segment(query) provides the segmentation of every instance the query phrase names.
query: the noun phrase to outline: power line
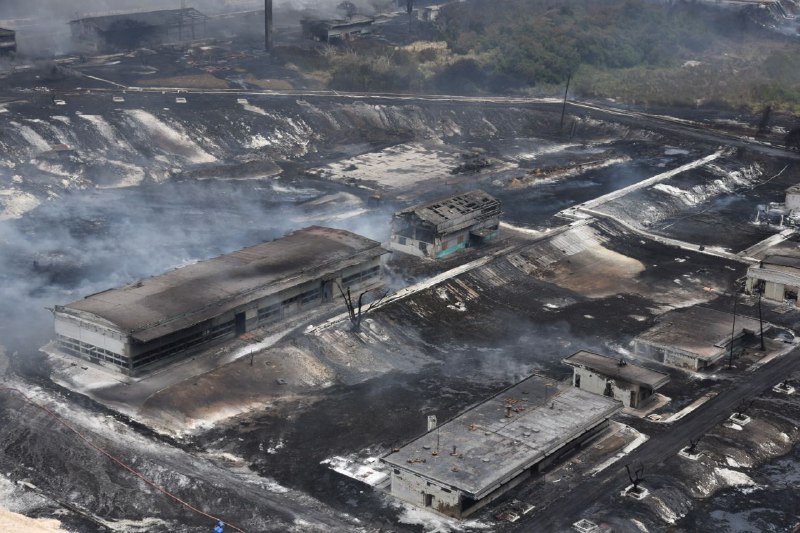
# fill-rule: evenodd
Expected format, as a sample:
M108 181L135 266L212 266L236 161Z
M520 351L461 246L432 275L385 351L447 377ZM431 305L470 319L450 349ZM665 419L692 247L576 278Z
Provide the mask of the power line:
M241 533L245 533L243 530L233 525L203 511L175 495L146 477L141 473L104 449L93 443L83 434L68 423L48 408L30 399L23 393L19 390L15 388L0 386L0 391L5 391L17 394L27 403L36 407L43 411L63 426L75 434L89 447L104 455L119 466L128 471L145 483L183 506L201 515L211 519L217 522L223 522L232 529Z

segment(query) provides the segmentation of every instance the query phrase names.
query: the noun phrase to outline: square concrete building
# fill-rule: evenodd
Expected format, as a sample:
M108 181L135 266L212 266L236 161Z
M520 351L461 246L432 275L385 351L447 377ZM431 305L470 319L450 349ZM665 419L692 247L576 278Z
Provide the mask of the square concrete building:
M772 255L766 257L756 265L749 267L747 273L746 291L751 294L761 294L765 299L779 302L790 301L796 306L800 289L800 256L778 255Z
M593 393L608 396L621 401L627 407L638 408L652 398L656 390L669 382L669 376L629 362L622 358L614 358L586 351L580 351L562 361L574 369L573 380L573 385Z

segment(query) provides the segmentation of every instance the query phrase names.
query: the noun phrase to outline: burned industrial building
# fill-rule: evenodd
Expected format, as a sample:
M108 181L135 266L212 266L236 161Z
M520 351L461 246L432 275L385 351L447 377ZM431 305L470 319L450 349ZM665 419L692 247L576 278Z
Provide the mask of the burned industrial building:
M202 38L205 34L208 17L193 8L185 8L83 18L71 21L70 27L73 40L79 48L88 51L118 51L170 43L180 43Z
M0 28L0 56L9 56L15 54L17 50L16 37L16 32L9 29Z
M363 15L356 15L351 18L339 20L331 20L305 19L301 21L302 31L305 38L327 43L336 43L350 40L371 34L373 30L374 19Z
M757 264L748 268L747 272L746 291L751 294L761 294L765 299L780 302L790 301L794 306L798 305L798 293L800 289L800 257L784 255L771 255L766 257Z
M122 287L95 294L54 310L57 350L132 375L218 341L234 338L256 328L274 323L338 297L337 286L363 292L382 284L381 256L387 252L379 243L347 231L320 227L310 227L292 233L282 238L194 264Z
M706 370L731 355L738 356L763 328L766 332L770 328L770 324L740 314L736 315L701 306L695 306L690 308L669 312L659 318L656 325L634 339L635 352L637 356L654 360L669 366L694 370Z
M564 363L572 367L574 371L572 382L574 386L597 394L601 394L619 400L627 407L637 408L645 404L652 399L656 391L669 382L669 376L632 363L621 357L617 358L610 357L586 351L580 351L565 359Z
M420 257L435 258L442 258L462 249L478 245L498 237L501 212L501 203L495 198L482 190L474 190L405 209L394 214L392 222L392 233L390 246L393 250Z
M391 494L416 506L459 518L468 516L599 435L608 425L609 419L623 407L619 401L574 387L558 389L557 383L537 376L531 376L461 414L384 457L382 461L391 467Z

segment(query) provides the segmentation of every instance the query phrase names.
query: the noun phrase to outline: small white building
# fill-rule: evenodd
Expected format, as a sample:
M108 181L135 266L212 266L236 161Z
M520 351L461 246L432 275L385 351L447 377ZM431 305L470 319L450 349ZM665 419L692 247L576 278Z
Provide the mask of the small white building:
M638 408L652 398L655 392L669 381L669 376L629 362L622 358L614 358L586 351L580 351L562 361L574 369L573 380L573 385L593 393L608 396L621 401L627 407Z
M766 299L781 302L789 300L797 305L800 288L800 257L781 255L773 255L765 258L757 265L749 267L747 273L746 291L751 294L761 294Z

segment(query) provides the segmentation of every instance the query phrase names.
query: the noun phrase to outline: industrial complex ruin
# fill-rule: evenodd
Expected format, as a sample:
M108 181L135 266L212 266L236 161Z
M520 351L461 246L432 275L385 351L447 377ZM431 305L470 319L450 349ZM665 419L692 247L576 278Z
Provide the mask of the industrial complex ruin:
M0 60L0 450L0 523L20 532L46 525L51 531L337 533L392 531L528 532L797 531L796 475L800 461L800 154L796 112L772 103L734 105L696 88L687 107L674 104L664 72L681 80L716 79L751 97L791 95L765 81L795 65L800 2L703 2L665 6L676 20L736 21L734 36L715 41L700 33L666 66L584 69L585 56L609 45L575 24L567 37L581 43L579 58L560 57L553 79L539 78L541 40L525 38L574 12L629 15L630 2L576 4L497 21L494 10L530 3L432 0L176 2L158 7L140 0L64 2L29 11L35 0L0 1ZM763 56L763 80L737 86L754 50ZM604 95L603 85L622 81L626 94ZM727 55L722 69L703 47ZM647 2L643 14L665 7ZM647 98L632 97L640 83Z
M56 306L54 313L58 350L130 374L135 374L218 341L234 338L258 327L273 323L338 297L337 291L342 288L363 291L378 287L382 284L381 256L387 252L376 242L346 231L312 226L282 238L178 269L159 276L138 281L127 286L98 293L64 306Z

